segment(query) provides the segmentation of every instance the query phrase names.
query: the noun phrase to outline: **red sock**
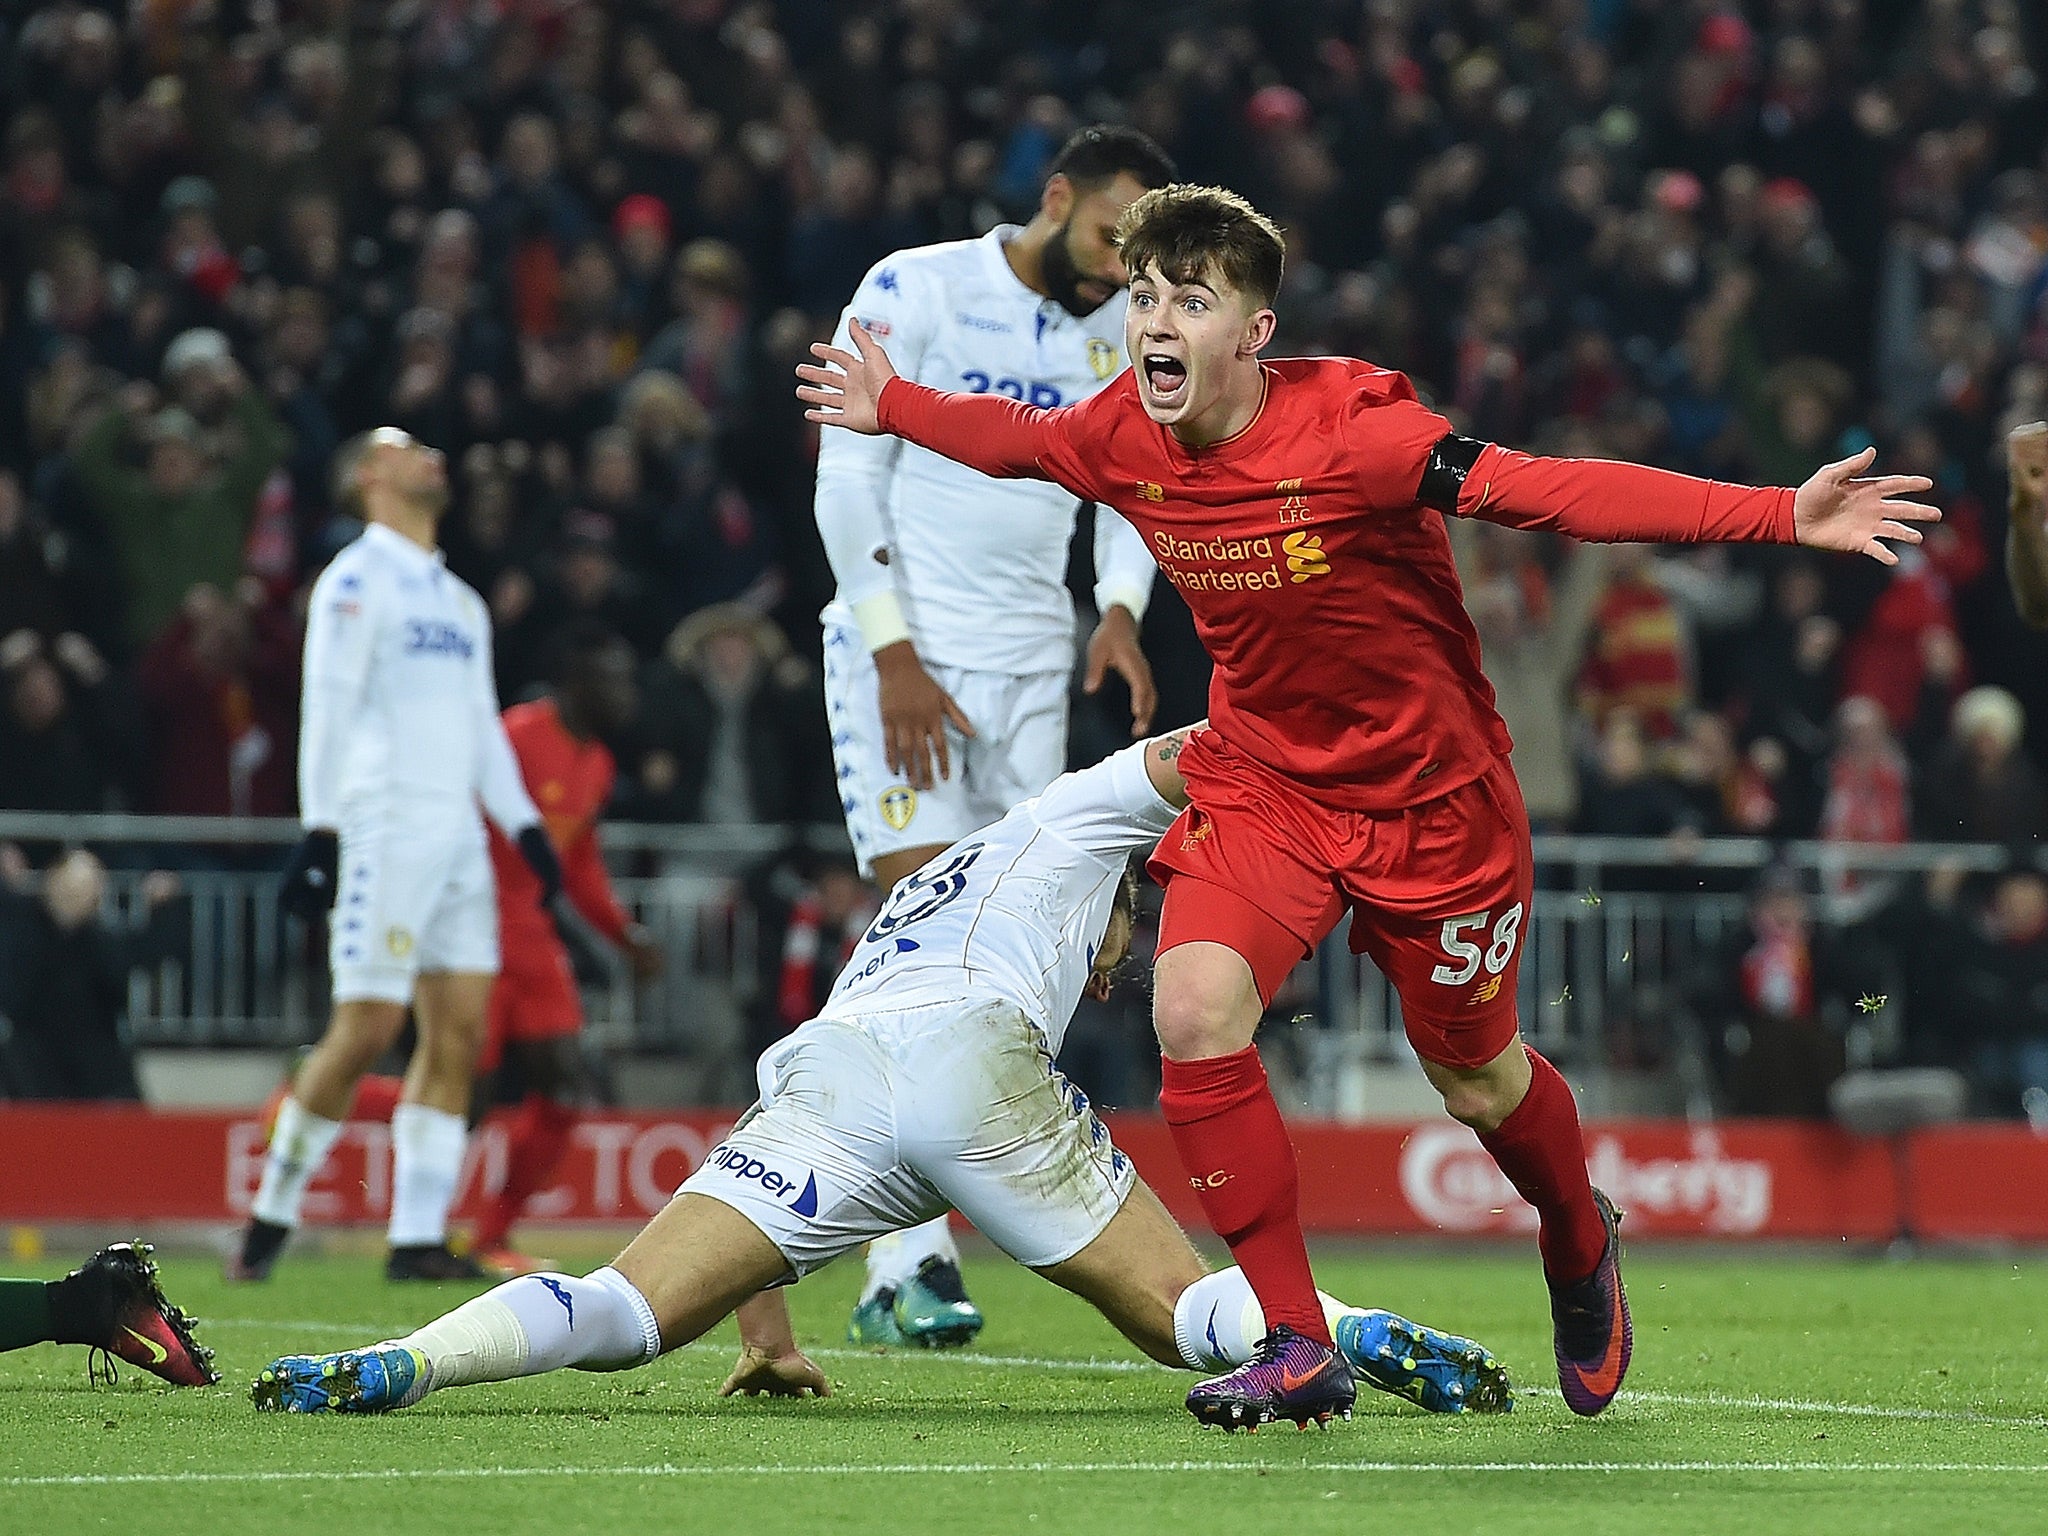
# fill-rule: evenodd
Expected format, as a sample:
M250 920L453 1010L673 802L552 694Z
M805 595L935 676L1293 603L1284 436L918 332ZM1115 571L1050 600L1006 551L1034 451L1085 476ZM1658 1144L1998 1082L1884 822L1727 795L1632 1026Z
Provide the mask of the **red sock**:
M528 1094L522 1101L509 1126L509 1153L504 1184L500 1191L486 1203L472 1237L471 1249L480 1252L505 1246L511 1229L529 1199L547 1185L564 1155L577 1118L574 1109L544 1095Z
M345 1119L349 1120L388 1123L403 1091L403 1078L371 1074L360 1078Z
M1547 1279L1556 1284L1569 1284L1590 1275L1603 1256L1608 1234L1588 1180L1585 1148L1573 1094L1562 1075L1536 1050L1525 1047L1534 1073L1526 1097L1497 1129L1479 1139L1520 1194L1538 1211L1541 1221L1539 1243Z
M1255 1046L1230 1055L1186 1062L1162 1059L1161 1110L1211 1226L1226 1242L1259 1298L1269 1329L1283 1324L1328 1346L1332 1342L1317 1294L1299 1222L1297 1160Z

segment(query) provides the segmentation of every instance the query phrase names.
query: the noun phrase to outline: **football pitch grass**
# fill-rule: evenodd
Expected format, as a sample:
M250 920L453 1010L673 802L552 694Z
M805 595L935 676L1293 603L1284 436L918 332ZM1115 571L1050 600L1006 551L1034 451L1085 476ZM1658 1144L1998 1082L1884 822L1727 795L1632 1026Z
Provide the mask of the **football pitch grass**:
M1522 1398L1507 1418L1439 1418L1365 1391L1355 1420L1319 1434L1276 1425L1253 1437L1198 1430L1179 1405L1192 1377L1143 1363L1084 1306L983 1250L969 1257L968 1280L990 1323L970 1353L943 1355L852 1350L842 1340L859 1266L844 1260L791 1293L800 1339L829 1374L836 1395L826 1401L717 1400L736 1337L729 1326L646 1369L612 1376L574 1372L438 1394L416 1409L379 1419L257 1415L248 1382L275 1353L335 1350L404 1331L480 1288L386 1284L371 1256L288 1255L270 1285L227 1287L201 1255L162 1255L168 1294L198 1314L225 1380L212 1390L173 1390L128 1367L115 1388L88 1385L84 1350L44 1346L0 1357L0 1532L396 1532L905 1532L1426 1531L1502 1533L2048 1532L2048 1258L1892 1261L1638 1247L1627 1264L1639 1343L1628 1390L1600 1420L1576 1421L1556 1395L1534 1251L1329 1247L1317 1251L1319 1279L1336 1294L1477 1335L1511 1363ZM606 1254L562 1254L579 1271Z

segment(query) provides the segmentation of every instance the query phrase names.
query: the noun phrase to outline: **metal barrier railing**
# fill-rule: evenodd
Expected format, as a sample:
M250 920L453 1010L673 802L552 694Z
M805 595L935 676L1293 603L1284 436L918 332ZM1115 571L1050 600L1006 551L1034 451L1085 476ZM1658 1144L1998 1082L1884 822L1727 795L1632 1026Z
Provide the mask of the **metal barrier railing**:
M1564 1061L1612 1062L1638 1052L1626 1033L1647 1027L1742 919L1750 875L1773 859L1807 872L1850 915L1900 877L1946 865L1984 873L2008 866L2006 850L1980 845L1851 846L1735 839L1686 841L1552 837L1535 840L1540 883L1526 924L1519 1001L1525 1029L1540 1048ZM143 869L167 865L179 871L189 927L171 958L131 976L129 1019L138 1044L287 1047L317 1037L326 1009L324 969L315 935L277 914L274 873L299 829L293 821L0 814L0 838L86 844L102 850L112 866L109 921L134 922L141 916ZM663 976L637 985L620 967L587 997L593 1040L605 1050L692 1057L723 1095L746 1091L750 1011L760 1008L769 976L762 919L745 876L791 850L845 848L841 829L613 825L604 833L607 850L635 872L617 879L618 891L667 954ZM1341 930L1318 959L1314 1051L1331 1063L1369 1064L1406 1060L1397 1002L1371 962L1349 954ZM1617 888L1632 870L1666 886L1682 876L1721 889L1637 890Z

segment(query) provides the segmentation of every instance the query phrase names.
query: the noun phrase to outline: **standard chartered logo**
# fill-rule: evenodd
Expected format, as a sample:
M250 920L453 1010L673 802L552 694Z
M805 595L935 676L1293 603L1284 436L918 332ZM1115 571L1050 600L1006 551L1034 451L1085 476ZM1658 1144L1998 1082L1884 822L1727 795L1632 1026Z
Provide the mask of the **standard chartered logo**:
M1330 567L1319 535L1297 532L1285 536L1282 542L1282 549L1286 556L1292 582L1298 584L1330 573Z
M1184 589L1194 591L1277 591L1330 573L1331 568L1320 535L1298 530L1277 540L1271 537L1185 539L1157 530L1151 540L1156 563L1169 580Z

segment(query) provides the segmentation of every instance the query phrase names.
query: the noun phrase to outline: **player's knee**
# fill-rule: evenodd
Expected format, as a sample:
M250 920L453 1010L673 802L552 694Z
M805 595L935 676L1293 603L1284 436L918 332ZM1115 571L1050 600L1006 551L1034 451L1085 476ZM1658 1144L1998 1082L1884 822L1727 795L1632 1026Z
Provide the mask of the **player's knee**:
M1245 1030L1228 1001L1187 987L1157 993L1154 1005L1154 1025L1162 1053L1171 1060L1194 1060L1233 1053L1248 1043Z
M1472 1077L1439 1084L1446 1110L1456 1120L1482 1134L1496 1130L1515 1106L1505 1085L1480 1077Z
M394 1042L403 1025L404 1011L400 1005L362 1001L337 1004L321 1047L357 1073L367 1071Z
M484 1044L485 1032L481 1022L458 1017L435 1019L430 1026L422 1019L416 1049L416 1060L420 1061L429 1080L448 1085L467 1084L474 1072Z

